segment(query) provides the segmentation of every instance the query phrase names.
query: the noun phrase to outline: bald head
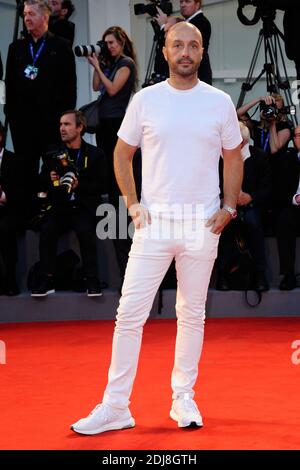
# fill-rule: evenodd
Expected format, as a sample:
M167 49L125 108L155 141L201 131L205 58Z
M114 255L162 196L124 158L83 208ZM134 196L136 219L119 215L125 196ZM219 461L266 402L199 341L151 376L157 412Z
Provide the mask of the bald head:
M196 27L189 23L185 22L179 22L171 27L167 34L165 46L163 49L164 56L168 63L170 72L170 77L180 77L192 83L198 80L198 69L203 56L202 37L200 32Z
M166 37L166 47L168 47L168 43L172 41L184 38L190 37L191 41L194 37L194 40L199 41L201 48L203 43L203 42L201 33L198 28L193 25L190 23L184 21L174 24L168 31Z

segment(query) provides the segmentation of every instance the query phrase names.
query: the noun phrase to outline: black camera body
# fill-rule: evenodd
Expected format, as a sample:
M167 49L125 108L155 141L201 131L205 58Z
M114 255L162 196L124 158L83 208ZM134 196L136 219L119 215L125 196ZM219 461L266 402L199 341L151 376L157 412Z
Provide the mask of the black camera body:
M150 75L152 76L142 84L142 88L143 88L154 85L161 82L166 80L168 76L160 74L154 72Z
M260 19L267 20L274 20L276 16L276 7L273 0L238 0L238 4L237 15L242 24L247 25L253 25L257 24ZM252 6L256 8L254 15L252 19L246 17L243 12L243 8L247 6Z
M134 7L134 11L135 15L149 14L151 17L155 17L158 13L157 7L159 7L167 16L171 15L173 11L173 7L172 2L164 0L150 0L151 4L146 5L142 3L135 4Z
M101 40L96 43L96 45L78 45L74 48L74 52L77 57L87 57L91 56L95 53L98 57L100 55L104 56L108 56L109 55L109 51L106 42L103 40Z
M266 120L270 120L278 118L279 116L286 115L292 115L292 116L296 114L296 111L295 106L286 106L279 108L278 109L275 103L269 105L267 104L263 101L261 101L260 104L260 117Z
M69 195L72 193L72 188L74 180L78 178L78 172L76 166L71 162L68 154L64 151L53 152L51 156L52 158L52 165L53 171L55 171L60 177L58 181L53 182L54 187L58 188L66 194Z

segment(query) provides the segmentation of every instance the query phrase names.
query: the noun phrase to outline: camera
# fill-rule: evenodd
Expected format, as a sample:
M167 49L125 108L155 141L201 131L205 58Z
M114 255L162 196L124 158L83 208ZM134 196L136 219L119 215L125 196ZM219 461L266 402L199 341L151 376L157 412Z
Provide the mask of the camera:
M171 15L173 11L173 7L171 2L170 1L162 0L150 0L151 4L147 5L140 3L134 5L134 11L135 15L149 14L151 17L155 17L158 13L157 8L158 6L167 16Z
M74 52L77 57L87 57L91 56L95 53L97 56L102 55L109 55L109 51L106 42L102 40L101 40L96 43L96 45L78 45L74 48Z
M59 186L67 192L67 194L70 194L72 190L72 186L74 181L78 175L76 167L71 162L67 153L63 152L64 153L59 153L54 156L56 164L56 171L60 177L59 182Z
M72 191L72 187L75 179L78 178L78 173L76 167L72 163L69 158L68 154L64 151L59 151L51 154L52 162L52 167L55 172L59 175L60 179L53 182L53 186L60 188L64 194L70 195Z
M257 24L260 19L270 20L274 20L276 16L276 5L274 8L274 0L238 0L238 4L237 15L242 24L247 25L253 25ZM244 7L249 6L257 7L256 8L253 18L251 20L244 15L243 10Z
M277 108L276 104L271 104L269 105L262 101L261 103L260 101L260 115L262 119L268 120L276 118L279 116L284 115L288 115L288 114L293 116L296 114L296 110L295 106L285 106L281 108Z
M162 74L159 74L154 72L150 75L152 76L142 84L142 88L148 87L166 80L167 78L167 76Z

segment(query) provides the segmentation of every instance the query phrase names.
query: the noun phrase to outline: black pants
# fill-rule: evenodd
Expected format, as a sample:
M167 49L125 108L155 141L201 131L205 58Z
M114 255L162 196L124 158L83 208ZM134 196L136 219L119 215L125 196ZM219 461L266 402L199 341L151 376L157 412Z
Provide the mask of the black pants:
M299 233L300 227L300 206L292 206L278 210L277 215L276 231L280 266L280 274L295 274L296 242L297 233Z
M15 280L16 271L17 255L17 234L20 230L23 222L18 213L12 213L5 207L0 207L0 253L2 260L4 271L5 282L9 284Z
M39 173L39 166L40 158L50 146L60 145L61 141L59 131L59 122L51 124L42 122L40 122L39 116L34 116L28 115L27 119L21 122L16 120L9 123L10 127L13 144L16 157L21 161L22 168L24 168L24 178L26 193L27 205L29 205L35 198L39 188L39 181L38 177Z
M262 218L262 211L258 208L248 208L243 212L244 228L245 234L249 250L253 258L255 265L257 271L264 271L266 267L265 253L264 236ZM223 231L219 241L218 264L219 269L225 270L228 265L230 265L234 240L234 234L235 232L234 227L235 221L232 221Z
M77 208L69 208L63 211L50 214L42 225L40 235L40 259L42 271L46 274L54 274L58 239L65 232L69 230L74 230L79 241L84 273L86 277L98 277L96 235L96 222L95 217L85 210Z
M121 192L119 188L115 177L113 163L113 154L118 138L117 133L121 125L123 118L111 118L109 119L102 119L100 122L100 130L96 134L96 138L97 146L101 148L104 151L107 161L109 184L109 201L114 207L117 212L117 234L118 232L120 222L119 217L119 209L120 205L119 200L121 196ZM120 239L118 236L113 241L118 264L119 267L121 280L124 278L126 268L128 260L128 257L132 241L130 237ZM127 227L131 221L129 217L127 217Z

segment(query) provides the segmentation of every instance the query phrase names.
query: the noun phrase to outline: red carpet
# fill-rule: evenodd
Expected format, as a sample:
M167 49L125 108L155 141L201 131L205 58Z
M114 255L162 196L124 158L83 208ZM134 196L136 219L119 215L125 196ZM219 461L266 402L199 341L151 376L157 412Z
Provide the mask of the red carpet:
M136 421L135 429L113 432L91 437L80 436L69 431L69 424L86 415L101 398L109 363L113 322L85 322L7 325L1 325L0 339L6 343L7 353L7 365L0 365L0 449L64 449L69 450L96 449L299 449L300 409L300 365L294 365L290 359L294 351L291 347L292 342L300 338L300 318L255 319L211 319L207 321L205 344L201 363L196 398L205 420L205 427L200 430L179 430L168 416L171 401L170 376L172 367L176 324L171 320L150 321L146 326L138 376L135 385L131 408Z

